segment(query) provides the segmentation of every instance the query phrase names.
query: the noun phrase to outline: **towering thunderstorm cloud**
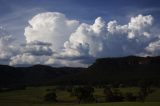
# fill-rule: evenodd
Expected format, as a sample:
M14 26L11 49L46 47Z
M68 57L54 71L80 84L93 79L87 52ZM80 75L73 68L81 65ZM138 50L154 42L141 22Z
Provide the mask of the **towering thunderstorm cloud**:
M64 14L56 12L46 12L38 14L29 21L29 25L25 29L24 35L26 39L26 43L22 45L16 46L20 48L18 53L13 52L13 48L10 44L9 40L11 36L7 35L0 36L0 45L1 43L0 50L3 52L0 55L0 59L8 59L11 66L12 65L23 65L40 64L44 64L57 66L87 66L92 63L95 58L104 57L112 57L132 55L139 55L143 56L154 55L160 55L160 35L159 31L155 31L154 24L154 18L150 15L139 15L131 18L129 22L125 25L121 25L115 20L107 22L100 17L96 18L93 24L82 23L76 20L71 20L67 18ZM2 45L6 45L4 49Z

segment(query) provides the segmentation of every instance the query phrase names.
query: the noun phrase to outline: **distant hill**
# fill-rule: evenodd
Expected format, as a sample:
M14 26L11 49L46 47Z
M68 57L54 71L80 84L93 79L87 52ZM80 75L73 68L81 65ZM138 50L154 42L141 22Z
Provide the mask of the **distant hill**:
M109 58L104 58L98 59L89 67L88 67L87 71L82 72L74 75L66 76L61 78L57 78L56 82L63 83L70 83L79 84L77 83L85 84L89 83L90 84L98 84L113 83L117 84L117 83L121 84L120 83L132 84L136 84L139 82L144 81L157 84L158 83L159 85L160 81L160 57L141 57L133 56L129 56L127 57Z
M68 75L70 75L86 70L83 68L76 68L68 67L54 68L49 66L41 65L36 65L29 67L13 67L5 65L0 65L0 87L16 86L31 85L35 85L33 86L40 85L44 84L42 85L48 84L47 82L52 79L52 80L57 77Z
M127 57L109 58L105 58L97 59L92 65L87 68L73 68L69 67L55 68L49 66L39 65L35 65L31 67L13 67L5 65L0 65L0 87L7 86L14 86L31 85L35 86L39 85L58 84L64 85L73 84L97 84L99 85L108 83L117 84L123 83L128 85L131 84L131 85L136 84L141 81L146 81L156 85L159 84L160 86L160 57L143 57L129 56Z

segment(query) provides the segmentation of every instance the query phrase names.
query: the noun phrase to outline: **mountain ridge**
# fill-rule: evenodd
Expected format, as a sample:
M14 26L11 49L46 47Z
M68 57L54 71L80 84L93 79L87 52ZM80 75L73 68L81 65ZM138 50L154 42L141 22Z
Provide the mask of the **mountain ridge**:
M83 68L63 67L54 67L43 65L35 65L28 67L15 67L4 65L0 65L0 87L7 86L13 86L24 85L28 86L37 85L53 85L60 84L64 85L71 84L90 84L121 83L136 83L142 80L146 80L152 82L160 82L160 56L152 57L144 57L132 56L129 56L125 57L120 57L104 58L98 59L91 65L87 68Z

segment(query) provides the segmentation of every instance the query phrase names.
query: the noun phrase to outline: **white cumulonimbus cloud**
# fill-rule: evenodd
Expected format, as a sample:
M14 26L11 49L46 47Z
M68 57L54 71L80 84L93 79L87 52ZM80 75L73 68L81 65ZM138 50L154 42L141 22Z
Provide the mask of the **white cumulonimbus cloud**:
M14 38L11 36L13 35L11 35L2 27L0 27L0 62L4 64L9 64L7 63L11 60L9 59L16 54L17 54L18 51L15 46L13 42L14 42Z
M67 19L65 15L61 13L55 12L48 12L44 13L41 13L35 16L30 20L29 21L29 27L28 25L25 29L25 33L24 34L26 38L27 43L37 40L43 42L47 42L52 44L52 47L50 47L54 50L52 51L56 51L62 48L64 42L68 39L71 34L72 33L76 30L79 24L79 22L75 20L71 20Z
M152 42L146 47L146 52L147 50L149 54L155 56L156 56L160 55L160 39L156 40L158 41Z
M137 15L139 16L133 17L132 17L129 23L125 25L120 25L115 21L111 21L107 23L100 17L98 17L93 25L90 25L82 23L77 29L74 33L72 33L68 42L67 40L64 44L66 54L75 56L73 55L77 52L78 55L85 53L85 55L89 55L95 57L101 57L116 56L135 55L136 55L144 51L144 50L151 38L151 34L149 30L150 29L153 22L153 17L149 15L147 16Z
M19 47L20 51L17 55L12 57L10 63L10 65L25 65L40 64L44 64L46 60L47 62L50 56L52 56L53 53L50 47L51 45L50 43L37 41L32 41L32 42L25 44L21 45L20 49Z
M1 51L0 55L0 59L4 60L8 59L7 60L12 56L12 51L11 53L12 49L12 45L11 47L10 42L12 42L13 38L12 40L12 36L8 35L6 36L0 36L0 51Z
M45 60L46 62L49 58L49 56L45 56L43 55L41 56L33 55L29 53L22 53L24 54L19 54L11 58L11 60L9 64L12 65L24 66L28 65L41 64L45 64Z
M139 15L131 18L129 22L125 25L121 25L115 20L107 22L100 17L97 18L93 24L81 23L76 20L69 20L64 14L56 12L47 12L45 13L41 13L35 16L29 21L29 25L25 29L26 45L21 49L21 53L16 55L11 58L10 65L23 64L44 64L66 66L86 66L92 62L96 58L102 57L106 57L134 55L143 55L141 54L150 55L159 55L160 47L160 35L152 30L154 25L154 18L150 15Z
M52 45L49 43L37 41L33 41L29 43L23 46L25 47L21 48L21 52L24 53L29 53L33 55L41 56L42 55L51 56L53 53L50 47Z

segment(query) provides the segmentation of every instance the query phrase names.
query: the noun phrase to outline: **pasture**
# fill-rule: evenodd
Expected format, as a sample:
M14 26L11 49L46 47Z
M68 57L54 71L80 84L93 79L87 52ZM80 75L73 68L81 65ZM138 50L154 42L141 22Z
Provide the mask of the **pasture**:
M78 104L77 98L69 93L67 90L57 90L55 91L57 96L58 103L52 103L44 101L44 97L46 93L52 90L55 90L56 87L54 86L45 86L43 87L28 87L24 90L19 90L3 92L0 92L0 106L160 106L160 89L158 88L152 88L156 91L151 94L148 95L144 103L142 102L126 102L128 101L123 102L105 103L104 104L105 100L103 92L103 88L95 88L94 96L97 98L98 102L99 103L82 104ZM138 92L139 88L134 87L131 87L127 88L115 88L118 89L124 94L128 92L132 92L135 96Z

